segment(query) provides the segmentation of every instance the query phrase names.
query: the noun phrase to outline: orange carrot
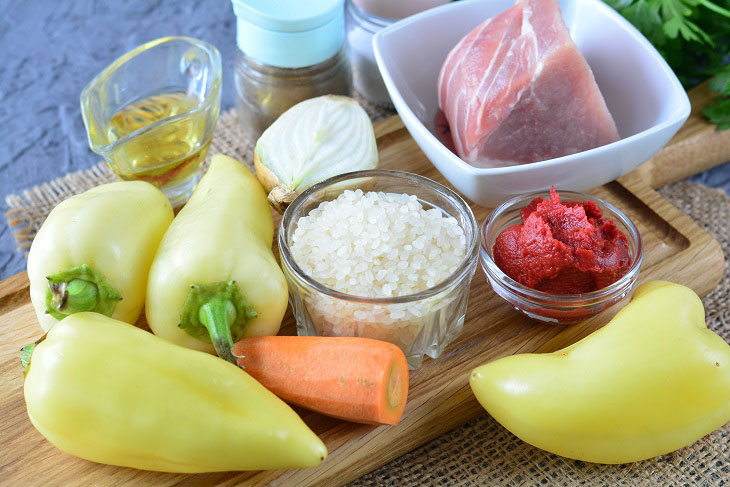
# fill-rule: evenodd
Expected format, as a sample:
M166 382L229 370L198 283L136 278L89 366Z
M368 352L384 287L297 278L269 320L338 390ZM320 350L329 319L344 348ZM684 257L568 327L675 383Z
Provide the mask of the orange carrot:
M265 336L242 339L236 344L235 351L238 356L238 363L247 372L275 394L286 401L339 419L370 424L397 424L405 407L408 389L408 366L403 352L395 345L385 342L366 338L350 337Z

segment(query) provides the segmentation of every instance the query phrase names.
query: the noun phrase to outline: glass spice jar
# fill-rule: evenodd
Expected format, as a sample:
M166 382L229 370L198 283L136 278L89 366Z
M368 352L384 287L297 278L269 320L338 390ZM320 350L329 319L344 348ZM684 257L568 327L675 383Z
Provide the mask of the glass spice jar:
M306 99L328 94L350 96L352 80L350 66L344 47L344 0L281 0L274 2L267 0L231 0L237 17L237 41L239 49L235 65L235 79L238 116L244 134L254 142L284 111Z
M348 54L352 65L353 89L370 102L376 105L388 108L393 108L391 100L377 66L372 45L372 41L375 34L382 29L392 24L395 20L382 17L372 14L357 5L351 0L346 1L346 25Z
M352 65L354 90L370 102L383 107L393 109L392 103L376 63L372 42L375 34L399 20L422 11L449 2L445 0L346 0L346 29L348 54Z

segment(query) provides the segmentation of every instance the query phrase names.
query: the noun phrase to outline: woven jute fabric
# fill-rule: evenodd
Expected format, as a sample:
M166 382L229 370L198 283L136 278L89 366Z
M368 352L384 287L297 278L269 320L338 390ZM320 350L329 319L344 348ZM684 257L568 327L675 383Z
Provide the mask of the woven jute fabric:
M358 487L383 486L459 485L470 486L535 485L558 486L730 486L730 423L691 445L676 452L650 460L618 466L590 464L553 455L526 444L511 434L489 416L484 414L366 475L349 485ZM726 255L725 276L718 287L704 299L708 326L730 342L730 335L730 220L730 198L724 192L689 182L679 182L661 189L662 195L690 217L719 241ZM7 198L7 218L17 240L19 250L27 253L33 238L50 210L63 199L103 183L116 179L106 165L102 163L87 170L73 173ZM253 144L240 133L234 111L221 114L209 154L222 153L235 157L251 167ZM376 120L394 113L362 103L372 118Z

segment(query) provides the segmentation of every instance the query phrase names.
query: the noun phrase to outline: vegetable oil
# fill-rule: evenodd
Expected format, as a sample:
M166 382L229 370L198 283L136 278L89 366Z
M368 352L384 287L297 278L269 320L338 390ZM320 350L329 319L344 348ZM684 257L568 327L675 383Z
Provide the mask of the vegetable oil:
M113 170L121 179L147 181L163 189L173 188L193 179L197 182L196 174L204 160L211 138L206 132L205 110L193 111L200 103L199 99L184 92L173 92L153 95L131 103L125 106L113 115L106 126L106 133L109 143L114 143L120 139L161 120L170 119L168 123L159 124L146 131L142 130L125 142L119 144L108 160Z

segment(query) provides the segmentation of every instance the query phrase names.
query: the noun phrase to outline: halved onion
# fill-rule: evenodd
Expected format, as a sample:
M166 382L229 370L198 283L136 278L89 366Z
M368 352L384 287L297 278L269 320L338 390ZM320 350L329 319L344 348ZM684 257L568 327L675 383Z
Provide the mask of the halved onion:
M377 147L372 124L366 112L354 99L342 96L326 95L300 102L285 112L261 135L255 147L254 162L257 177L268 193L268 200L277 211L281 212L303 191L310 186L330 177L347 172L376 168L378 161Z

